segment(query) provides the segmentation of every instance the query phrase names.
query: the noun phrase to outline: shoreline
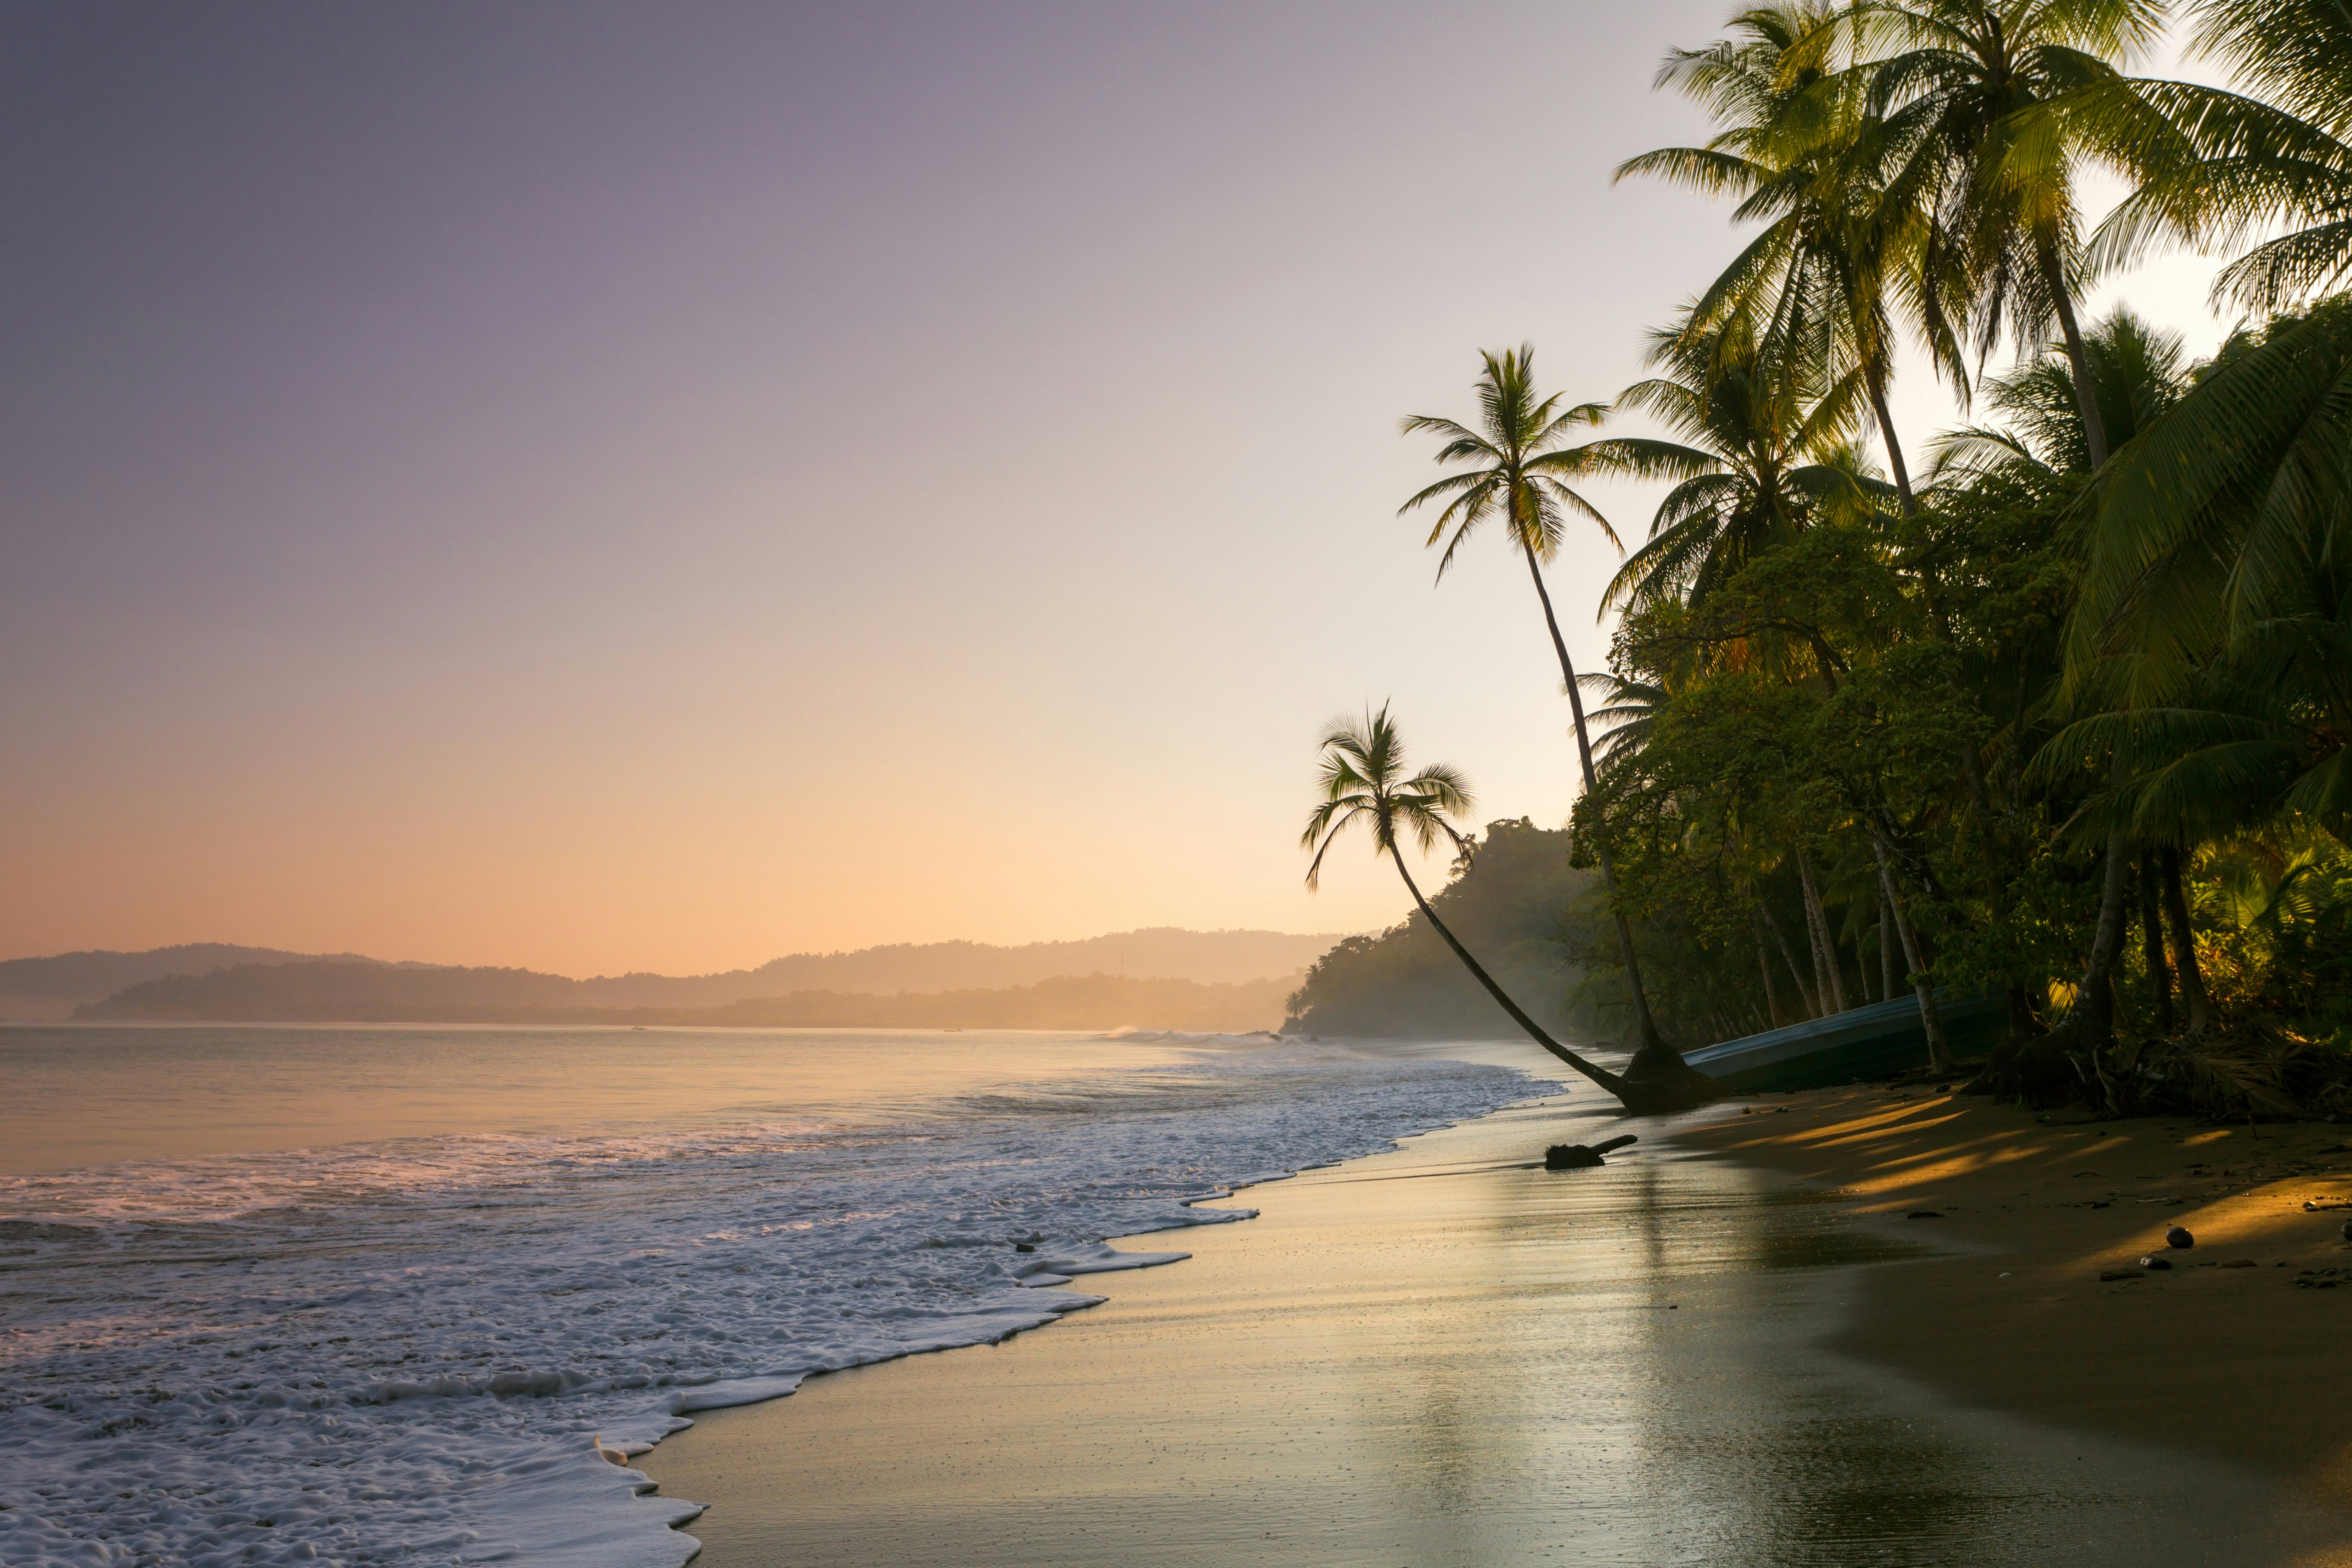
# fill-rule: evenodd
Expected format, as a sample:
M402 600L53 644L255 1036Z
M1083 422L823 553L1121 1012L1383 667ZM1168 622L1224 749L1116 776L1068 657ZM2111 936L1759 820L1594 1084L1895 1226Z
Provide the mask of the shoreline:
M1978 1098L1868 1085L1765 1097L1720 1119L1677 1131L1678 1144L1832 1187L1849 1195L1853 1212L1933 1233L1965 1250L1862 1273L1854 1313L1832 1347L1912 1379L1956 1403L2248 1466L2331 1508L2352 1504L2352 1370L2335 1351L2352 1331L2352 1130L2318 1122L2221 1127L2177 1117L2105 1122L2020 1110ZM2192 1248L2168 1247L2164 1233L2176 1225L2191 1232ZM2142 1271L2137 1261L2151 1254L2173 1267Z
M1961 1551L1997 1519L2013 1552L1970 1556L1971 1563L2040 1563L2094 1529L2120 1562L2335 1563L2352 1529L2325 1489L2289 1492L2252 1452L2161 1447L2162 1430L2112 1420L2096 1433L2031 1402L1987 1398L1938 1362L1966 1361L1931 1335L1932 1354L1889 1354L1879 1326L1950 1269L2000 1272L1961 1225L1923 1247L1884 1214L1910 1201L1907 1186L1851 1194L1805 1184L1885 1161L1885 1150L1845 1127L1860 1109L1825 1096L1776 1097L1747 1115L1734 1104L1644 1131L1638 1158L1565 1176L1525 1169L1549 1142L1591 1142L1623 1124L1588 1097L1555 1094L1241 1194L1260 1218L1184 1232L1192 1258L1178 1267L1089 1279L1107 1302L1001 1343L816 1376L788 1399L706 1416L638 1461L666 1496L711 1505L694 1525L707 1568L824 1563L981 1568L1033 1560L1041 1537L1074 1562L1149 1565L1244 1560L1271 1563L1783 1561L1743 1545L1758 1529L1811 1551L1824 1538L1885 1542L1886 1520L1916 1511L1921 1475L1965 1476L1900 1538ZM1684 1472L1670 1506L1632 1455L1672 1451ZM1822 1499L1823 1464L1850 1471Z

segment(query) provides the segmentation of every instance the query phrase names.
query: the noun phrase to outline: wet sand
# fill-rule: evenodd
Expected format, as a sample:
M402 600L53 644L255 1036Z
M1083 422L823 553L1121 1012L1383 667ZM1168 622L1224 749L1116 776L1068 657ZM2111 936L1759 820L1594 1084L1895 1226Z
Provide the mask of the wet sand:
M1890 1192L1854 1201L1780 1175L1770 1164L1842 1171L1838 1127L1862 1101L1682 1131L1696 1145L1744 1143L1745 1165L1670 1148L1647 1123L1643 1146L1604 1170L1564 1174L1515 1167L1554 1142L1591 1142L1622 1127L1581 1092L1411 1141L1396 1152L1248 1191L1259 1219L1152 1237L1196 1255L1171 1268L1081 1280L1108 1301L1013 1341L816 1377L788 1400L708 1415L639 1461L666 1494L712 1505L688 1530L704 1542L703 1568L834 1564L986 1568L998 1564L1745 1564L2322 1563L2352 1539L2352 1520L2242 1464L1981 1409L1935 1394L1982 1357L1959 1316L1918 1324L1936 1350L1903 1360L1907 1374L1827 1346L1840 1336L1873 1358L1881 1329L1857 1318L1912 1300L1885 1281L1990 1267L1929 1257L1917 1223L1853 1211L1908 1204ZM2352 1313L2352 1291L2298 1291L2263 1281ZM2122 1378L2161 1373L2114 1357ZM1976 1239L1960 1215L1940 1236Z
M2311 1497L2352 1507L2352 1246L2342 1234L2352 1207L2352 1128L2315 1124L2218 1127L2181 1118L2105 1122L2037 1116L1981 1099L1870 1088L1769 1098L1757 1110L1685 1134L1686 1143L1848 1190L1860 1210L1900 1216L1926 1209L1944 1218L1898 1222L1980 1251L1868 1274L1857 1283L1858 1311L1835 1343L1969 1404L2223 1458L2283 1479ZM2188 1228L2197 1244L2184 1252L2164 1245L2171 1226ZM2137 1258L2154 1252L2174 1267L2139 1272Z

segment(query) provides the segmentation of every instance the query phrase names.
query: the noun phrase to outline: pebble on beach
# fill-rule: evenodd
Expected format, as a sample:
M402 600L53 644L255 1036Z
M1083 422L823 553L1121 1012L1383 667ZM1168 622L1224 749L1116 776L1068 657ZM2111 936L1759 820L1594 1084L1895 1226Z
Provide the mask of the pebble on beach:
M2169 1270L2173 1266L2168 1259L2159 1255L2152 1254L2141 1257L2137 1261L2140 1268L2154 1270Z
M2165 1233L2165 1240L2171 1248L2183 1249L2194 1247L2194 1238L2190 1232L2184 1227L2175 1226Z

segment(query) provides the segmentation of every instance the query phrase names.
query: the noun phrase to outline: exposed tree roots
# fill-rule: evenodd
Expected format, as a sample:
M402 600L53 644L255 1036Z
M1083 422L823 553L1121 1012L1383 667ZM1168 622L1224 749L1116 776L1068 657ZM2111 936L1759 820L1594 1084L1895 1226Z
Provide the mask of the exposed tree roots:
M1688 1065L1677 1051L1662 1044L1643 1046L1632 1058L1614 1090L1629 1115L1664 1115L1694 1110L1724 1098L1727 1092L1722 1084Z

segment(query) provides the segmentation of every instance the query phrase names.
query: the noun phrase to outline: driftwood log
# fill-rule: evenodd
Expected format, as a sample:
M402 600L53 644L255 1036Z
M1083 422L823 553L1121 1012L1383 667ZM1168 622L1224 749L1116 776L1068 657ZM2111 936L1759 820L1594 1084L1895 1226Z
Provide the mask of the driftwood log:
M1602 1166L1605 1163L1602 1155L1639 1141L1636 1135L1625 1134L1603 1142L1596 1145L1567 1144L1550 1146L1546 1152L1545 1169L1552 1171L1582 1169Z

